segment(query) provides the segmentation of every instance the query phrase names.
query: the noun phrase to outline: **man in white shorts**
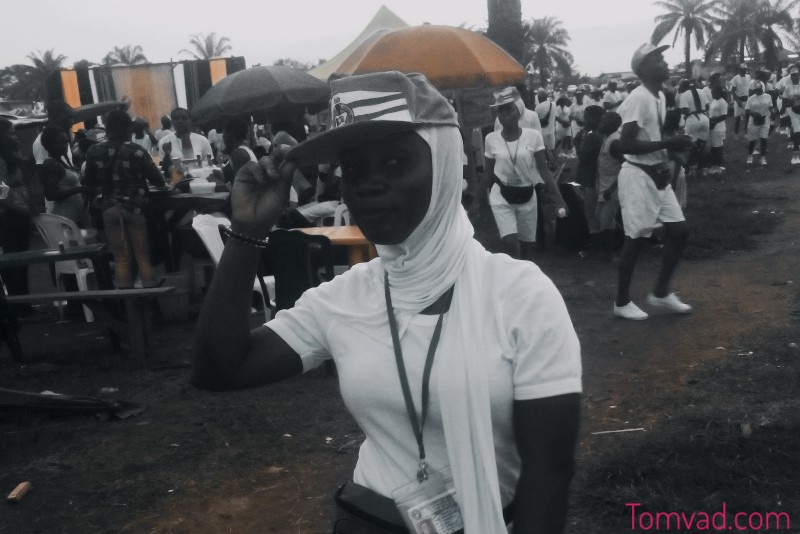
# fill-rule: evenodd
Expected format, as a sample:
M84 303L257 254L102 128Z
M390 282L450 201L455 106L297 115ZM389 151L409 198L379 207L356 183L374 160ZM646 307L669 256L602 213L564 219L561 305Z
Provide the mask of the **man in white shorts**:
M621 255L617 297L613 309L616 316L632 320L644 320L649 316L630 300L629 289L638 256L647 238L651 236L654 228L662 223L666 231L666 239L661 267L653 292L648 295L647 302L651 307L673 313L688 313L693 309L670 291L671 278L681 257L688 235L688 230L681 208L669 182L672 175L666 151L687 151L693 142L688 136L678 135L663 139L661 130L666 110L665 95L660 89L669 76L669 69L661 53L670 46L656 47L649 43L638 47L631 61L632 70L642 79L642 85L634 90L617 110L623 121L619 147L628 160L622 166L618 179L618 190L626 238Z
M738 134L742 118L745 114L745 108L752 82L752 79L748 73L748 68L746 64L742 63L739 68L739 73L731 79L731 96L732 96L735 121L734 128L734 133Z
M535 111L538 116L540 122L542 134L546 148L551 151L555 149L555 130L557 107L548 97L546 91L540 90L537 97L539 102L535 108Z

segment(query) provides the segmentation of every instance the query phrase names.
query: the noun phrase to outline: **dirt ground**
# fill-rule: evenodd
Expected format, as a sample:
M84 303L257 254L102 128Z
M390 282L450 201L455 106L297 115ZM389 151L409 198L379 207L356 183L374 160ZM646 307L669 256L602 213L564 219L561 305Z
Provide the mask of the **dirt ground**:
M776 138L769 168L744 169L741 142L728 146L728 175L711 179L721 188L742 187L753 210L780 219L773 232L755 237L755 249L726 251L710 259L684 261L675 280L676 290L696 308L690 316L654 315L644 322L624 322L611 316L617 270L611 262L579 258L573 251L553 250L542 253L538 262L562 292L582 343L584 371L584 408L568 533L597 533L631 531L631 518L625 502L639 502L649 511L717 511L724 501L744 511L787 511L800 526L800 470L796 450L800 429L797 368L800 364L799 232L800 170L790 170L784 137ZM192 322L157 325L159 360L142 365L123 354L113 354L101 331L75 317L59 324L54 310L44 307L24 323L21 338L30 362L24 369L14 365L5 349L0 354L0 387L39 392L45 390L77 395L99 395L101 388L115 388L108 396L147 405L144 413L124 420L22 413L0 413L0 492L9 493L20 481L30 480L34 487L19 505L0 505L0 532L142 532L329 533L332 492L352 471L362 434L342 406L335 378L322 370L269 387L233 393L199 391L188 384ZM641 304L654 279L660 252L655 247L647 252L635 277L632 295ZM692 223L693 186L690 182L688 218Z

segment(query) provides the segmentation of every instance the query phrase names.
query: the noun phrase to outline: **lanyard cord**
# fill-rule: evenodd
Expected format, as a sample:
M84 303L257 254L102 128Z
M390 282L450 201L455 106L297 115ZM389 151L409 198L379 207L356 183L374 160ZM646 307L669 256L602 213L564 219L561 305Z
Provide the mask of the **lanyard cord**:
M423 439L423 430L427 416L429 400L429 385L434 355L438 344L442 328L444 314L452 297L453 287L448 290L432 337L429 347L423 372L422 389L422 405L421 416L418 417L412 396L404 363L397 325L390 294L388 272L385 272L385 296L390 328L397 367L408 415L418 444L420 460L417 478L420 483L428 478Z
M516 174L516 163L518 152L519 147L521 140L522 132L520 132L520 137L516 141L517 143L514 154L512 157L508 142L503 138L510 159L512 163L512 168ZM501 136L502 138L502 133Z

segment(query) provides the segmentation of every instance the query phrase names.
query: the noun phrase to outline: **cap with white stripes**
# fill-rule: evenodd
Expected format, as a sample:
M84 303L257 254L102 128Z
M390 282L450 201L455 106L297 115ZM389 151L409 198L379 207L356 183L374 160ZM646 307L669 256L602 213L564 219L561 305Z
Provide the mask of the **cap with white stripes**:
M424 125L458 126L455 110L421 73L406 74L393 71L346 77L331 82L331 120L330 129L294 147L288 157L297 159L304 164L328 162L335 160L342 150L398 132L412 130Z

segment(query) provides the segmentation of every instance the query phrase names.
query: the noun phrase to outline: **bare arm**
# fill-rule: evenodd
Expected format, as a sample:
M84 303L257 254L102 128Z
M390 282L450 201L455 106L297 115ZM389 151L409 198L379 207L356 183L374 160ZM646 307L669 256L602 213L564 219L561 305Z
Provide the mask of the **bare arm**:
M495 160L487 157L485 160L485 169L483 189L487 190L491 188L495 177L494 173L495 165Z
M538 171L544 182L545 186L549 192L556 206L556 211L560 219L567 215L567 209L566 205L550 170L546 162L545 153L544 149L534 153L534 157Z
M691 139L686 136L678 135L666 138L659 141L652 141L642 140L637 138L640 128L637 122L628 122L623 125L620 140L620 150L625 154L637 155L641 154L645 154L665 149L670 149L680 151L688 149L691 144Z
M65 176L65 169L55 160L50 158L45 161L42 166L42 181L46 200L53 201L60 200L76 194L88 191L88 188L81 186L64 189L60 189L58 185L59 181Z
M191 382L198 387L216 390L239 389L269 383L300 373L302 369L301 357L266 325L250 331L250 300L260 254L260 250L229 238L217 269L215 276L204 302L195 331ZM232 230L253 238L263 239L282 211L286 201L293 171L297 167L292 163L285 165L279 174L269 158L263 158L259 163L249 162L237 173L232 192Z
M513 418L516 441L522 464L521 474L517 484L514 502L514 534L529 533L557 534L564 532L566 521L569 487L574 471L574 457L580 410L580 396L576 393L525 401L515 401Z

